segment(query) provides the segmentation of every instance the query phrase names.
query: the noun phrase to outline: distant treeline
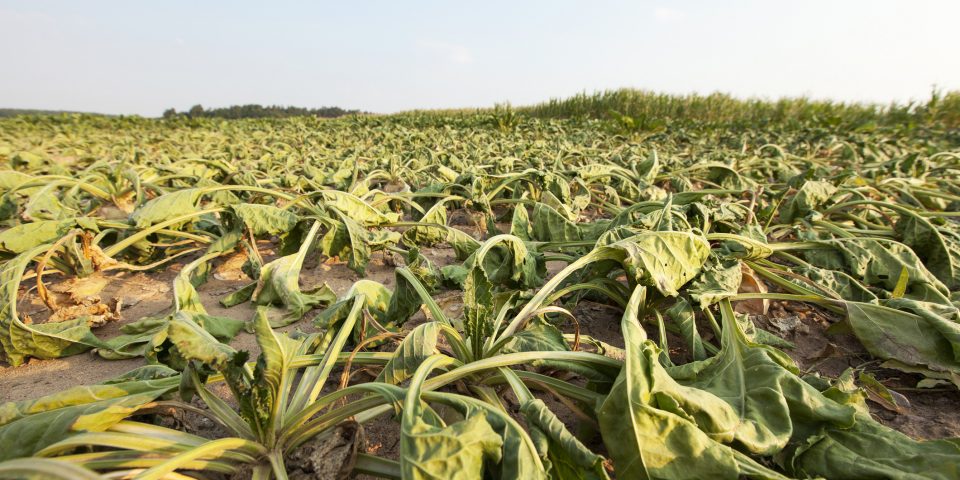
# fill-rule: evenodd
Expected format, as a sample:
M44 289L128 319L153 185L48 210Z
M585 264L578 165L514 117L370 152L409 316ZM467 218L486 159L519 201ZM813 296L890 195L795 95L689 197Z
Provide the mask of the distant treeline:
M581 118L610 119L636 130L654 130L671 126L693 125L723 127L791 127L810 124L841 128L868 128L874 126L904 126L937 125L949 128L960 128L960 92L941 92L935 89L928 100L919 102L881 104L840 102L802 98L786 98L774 100L754 98L744 99L721 93L680 95L666 94L634 89L620 89L589 94L585 93L562 99L553 99L536 105L514 108L517 113L542 118Z
M195 105L185 112L178 112L172 107L163 113L163 118L174 118L179 116L193 118L222 118L229 119L252 118L279 118L308 116L328 118L333 118L347 115L364 113L358 110L347 110L337 107L306 108L289 106L264 106L256 104L249 104L245 105L237 105L220 108L206 109L201 105Z

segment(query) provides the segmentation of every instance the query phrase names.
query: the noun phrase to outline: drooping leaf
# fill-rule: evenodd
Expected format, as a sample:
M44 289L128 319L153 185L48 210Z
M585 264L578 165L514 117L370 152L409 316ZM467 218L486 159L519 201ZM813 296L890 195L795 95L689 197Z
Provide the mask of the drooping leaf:
M404 243L410 246L432 246L442 242L447 238L447 229L434 226L414 226L403 233L403 237ZM432 206L419 220L420 223L446 226L447 222L447 209L442 201Z
M231 205L231 209L249 230L255 235L277 235L289 232L295 227L298 221L297 215L286 209L282 209L272 205L251 204L245 203L238 203L240 204Z
M357 341L381 333L381 328L391 331L396 331L399 324L394 321L388 314L390 306L393 302L393 294L384 285L371 280L363 279L356 282L345 294L315 317L313 322L318 328L325 329L335 328L347 318L357 298L362 298L364 310L380 326L375 326L365 321L358 322L353 338ZM366 330L361 330L360 325L366 324Z
M400 462L404 479L483 479L483 462L500 463L503 439L491 428L484 415L475 413L456 423L445 425L435 413L428 415L430 409L420 399L420 388L424 378L421 371L431 368L433 364L428 361L419 368L406 395L401 423Z
M954 289L960 287L960 238L943 233L927 219L919 215L902 213L893 227L899 239L913 250L924 263L927 269L931 272L949 288Z
M715 410L704 408L698 412L682 398L677 398L681 411L689 412L701 429L723 443L734 443L754 454L771 455L781 450L792 439L815 434L826 426L841 428L849 427L854 421L855 410L851 407L838 404L825 397L798 376L798 370L791 359L777 349L752 341L742 329L728 300L721 304L723 330L720 353L691 369L680 367L671 370L671 374L682 386L705 392L727 405ZM697 370L695 374L686 377L690 370Z
M61 186L56 183L51 183L30 194L27 200L22 216L26 218L37 220L41 219L54 220L61 220L78 215L78 210L64 204L58 196L58 191Z
M942 480L953 479L960 475L960 447L955 440L918 441L874 421L866 414L860 413L854 428L844 429L830 429L820 435L812 437L785 455L788 470L798 477L819 477L842 480L909 478Z
M542 284L546 271L546 267L542 255L535 251L531 251L521 239L508 235L499 235L488 240L477 252L472 267L481 270L488 281L495 285L511 288L531 288Z
M694 301L698 302L701 308L705 308L726 298L736 295L740 287L742 278L741 266L739 260L722 260L715 257L713 262L709 262L697 278L689 284L687 291Z
M269 432L277 429L276 423L282 413L281 408L285 407L281 399L288 387L291 365L301 343L282 333L274 332L263 310L259 310L254 320L254 333L261 352L254 370L250 401L255 407L256 419L262 431Z
M858 279L862 279L866 285L880 287L892 292L896 287L901 272L905 269L909 279L907 292L909 297L924 298L932 296L945 299L949 291L945 285L928 270L913 251L904 244L891 240L875 238L862 238L856 237L830 240L821 242L833 250L809 250L804 252L807 261L823 269L843 271Z
M33 400L21 402L11 402L0 405L0 441L4 446L0 451L0 461L32 455L44 448L77 433L85 431L102 431L123 420L142 406L175 389L179 383L178 376L159 380L137 380L105 385L80 386Z
M846 300L864 303L877 303L878 297L860 282L848 274L842 271L824 269L812 266L799 266L795 268L795 273L804 275L812 281L818 289L826 289L841 298ZM799 281L795 278L789 276L787 280L806 288L811 286L805 282Z
M417 286L413 284L413 280L419 283L419 287L424 289L425 293L429 294L426 288L416 275L411 271L407 269L408 275L405 275L401 269L396 269L395 274L396 286L390 297L388 307L385 316L385 321L398 326L406 322L414 313L418 311L423 303L423 299L417 290Z
M22 253L41 245L50 244L61 238L75 226L76 222L68 220L41 220L17 225L0 232L0 250L16 254Z
M511 222L510 234L515 236L525 241L528 241L532 240L533 234L532 227L530 223L530 219L526 207L519 203L514 209Z
M231 346L222 343L183 313L177 313L169 323L168 330L168 338L182 357L188 360L196 360L217 369L222 369L236 352Z
M349 193L335 190L325 190L321 193L326 204L334 207L341 212L363 226L380 226L384 224L396 222L400 216L394 213L386 213L376 209L365 202L361 199Z
M580 227L564 215L558 212L554 208L542 203L536 203L533 208L530 219L532 238L539 241L555 242L574 241L578 241L583 239Z
M464 232L455 228L448 228L446 241L454 248L457 260L464 260L477 250L481 246L480 242Z
M243 327L245 322L234 318L209 315L201 300L194 284L201 284L205 279L208 262L217 257L222 253L218 248L212 248L212 252L204 255L185 266L173 281L174 306L171 313L163 315L148 317L123 325L120 329L122 334L107 340L104 346L96 351L103 358L112 359L129 358L142 355L153 361L177 361L170 359L160 359L173 343L168 342L171 323L177 321L192 324L217 340L226 342L234 338ZM172 365L181 370L183 365Z
M392 354L391 358L386 364L378 375L375 381L388 383L396 385L409 378L424 360L437 352L437 341L440 330L438 322L429 322L417 326L407 334L396 350Z
M676 324L692 355L694 360L702 360L706 358L706 353L702 338L698 331L695 312L687 300L681 297L676 303L665 312L667 317L671 319Z
M33 179L32 176L20 171L14 170L0 170L0 193L5 193L10 190L14 189L23 184Z
M542 320L533 320L522 330L511 337L500 350L504 353L525 352L570 351L570 348L563 336L562 332L556 327ZM530 365L537 366L547 364L551 361L534 360Z
M81 466L64 461L42 458L31 458L27 459L17 459L0 462L0 476L13 479L19 479L23 478L41 480L98 480L102 477L96 473Z
M676 296L679 288L695 277L707 260L710 246L702 236L686 232L651 232L637 235L612 244L610 248L621 250L625 255L623 263L628 273L641 284L653 287L666 296Z
M257 286L250 297L255 304L262 306L281 305L285 311L277 315L271 312L270 319L271 325L278 327L290 324L300 320L310 309L318 305L329 304L336 300L336 296L329 287L325 284L315 291L305 292L301 291L299 284L299 274L307 254L320 227L320 223L316 222L309 232L301 247L297 253L279 258L263 266Z
M399 233L387 230L369 230L343 212L336 211L339 221L329 223L327 232L321 240L321 245L325 254L329 256L337 256L348 261L348 267L360 274L364 273L373 251L383 249L389 245L394 245L400 241L401 237Z
M146 228L152 225L176 218L185 215L196 212L202 192L200 188L192 188L166 193L147 202L132 213L130 218L137 228Z
M87 318L83 317L68 321L39 324L28 324L23 322L17 311L18 292L24 270L34 258L51 248L51 245L41 245L32 248L3 263L0 269L0 347L7 361L14 366L21 365L29 356L44 359L57 358L77 354L92 348L107 348L106 344L94 335L90 329Z
M531 434L534 438L541 437L540 445L541 457L547 467L549 478L561 480L566 479L605 479L609 478L603 466L604 458L591 451L573 435L553 412L540 399L534 399L521 404L520 411L531 429Z
M780 212L780 218L782 222L789 223L803 217L827 204L830 199L837 193L837 187L828 182L811 180L805 182L793 196L785 203Z
M622 327L626 349L624 365L613 387L598 409L598 419L603 437L618 440L606 444L619 478L730 478L751 477L780 479L784 477L758 464L745 455L714 440L697 426L690 414L684 412L676 402L676 398L685 399L684 404L702 410L706 408L723 410L724 402L696 389L683 389L683 396L661 397L664 388L671 390L677 386L658 363L659 349L647 339L637 320L638 311L644 300L645 287L637 287L624 314Z
M542 204L550 208L571 222L576 224L577 214L570 206L565 203L567 200L563 200L550 191L544 191L541 196L540 201ZM566 189L566 193L560 196L568 200L569 195L569 188L564 182L563 184Z
M948 374L956 378L960 378L960 324L936 314L927 307L914 303L910 306L916 313L905 310L909 300L900 299L896 302L887 304L901 307L897 309L886 306L867 303L846 302L847 320L854 334L872 356L886 360L892 360L914 367Z

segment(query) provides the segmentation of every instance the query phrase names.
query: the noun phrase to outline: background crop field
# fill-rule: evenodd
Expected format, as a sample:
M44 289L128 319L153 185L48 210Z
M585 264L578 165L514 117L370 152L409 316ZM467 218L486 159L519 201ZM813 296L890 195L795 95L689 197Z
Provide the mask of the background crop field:
M392 478L958 478L960 466L960 95L936 93L925 103L881 106L800 100L744 101L721 95L679 97L625 89L516 108L347 116L233 119L184 114L161 119L65 114L0 119L0 478L127 478L337 478L355 474Z

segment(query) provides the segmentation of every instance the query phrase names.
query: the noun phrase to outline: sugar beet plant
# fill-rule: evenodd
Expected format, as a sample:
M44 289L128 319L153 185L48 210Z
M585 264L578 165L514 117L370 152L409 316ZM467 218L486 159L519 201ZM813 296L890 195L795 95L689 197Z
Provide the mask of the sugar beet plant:
M240 121L110 119L90 117L22 118L0 122L0 212L6 227L0 234L0 351L13 369L32 358L50 359L90 352L106 360L143 357L145 365L119 378L0 406L0 478L265 478L344 477L360 473L387 478L840 478L957 478L960 474L960 444L954 439L919 441L875 421L866 400L896 405L898 397L870 372L900 371L922 388L960 388L960 166L956 133L932 125L838 130L815 120L785 129L698 130L695 126L634 133L594 120L533 120L511 112L509 122L490 122L488 114L425 114L318 121L307 119ZM835 330L854 336L874 360L834 378L803 371L788 354L793 345L763 328L770 301L804 304L828 315ZM124 321L118 334L104 335L96 328L123 315L97 295L117 271L159 272L176 265L168 312ZM391 287L364 277L340 294L326 285L301 287L301 271L319 263L341 262L362 277L373 264L397 264ZM239 257L248 282L219 300L226 307L252 303L253 316L210 314L199 293L215 267ZM596 339L580 329L588 303L619 311L619 335ZM391 422L399 442L397 455L377 455L364 448L363 424ZM257 358L230 345L244 330L256 336ZM28 318L19 308L34 297L48 312Z

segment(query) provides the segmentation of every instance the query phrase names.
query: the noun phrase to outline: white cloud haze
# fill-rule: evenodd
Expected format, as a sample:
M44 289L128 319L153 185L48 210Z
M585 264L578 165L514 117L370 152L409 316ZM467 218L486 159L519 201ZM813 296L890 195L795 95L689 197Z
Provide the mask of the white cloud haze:
M344 2L272 2L268 5L246 0L199 2L168 0L162 3L101 0L96 2L0 0L0 107L52 109L157 115L167 108L185 109L199 102L208 107L253 103L315 107L333 105L383 113L408 109L489 106L502 101L522 105L586 91L631 87L670 93L724 92L743 97L807 96L852 101L888 102L927 99L933 85L960 91L960 73L955 24L960 15L960 1L808 0L803 2L675 0L601 0L589 3L576 0L489 1L478 3L442 2L433 0Z

